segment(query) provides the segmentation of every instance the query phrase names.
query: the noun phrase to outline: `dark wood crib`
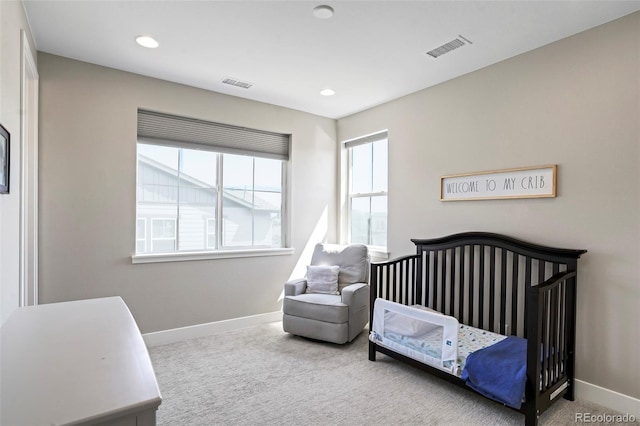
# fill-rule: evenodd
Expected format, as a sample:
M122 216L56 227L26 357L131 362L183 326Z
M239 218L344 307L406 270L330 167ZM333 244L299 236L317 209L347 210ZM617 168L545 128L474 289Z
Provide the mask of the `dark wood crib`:
M506 335L517 335L527 339L527 381L525 389L525 401L519 411L525 414L525 425L537 425L539 416L561 396L571 401L574 397L577 259L587 251L547 247L522 241L502 235L482 232L467 232L434 239L411 239L416 246L416 254L384 262L374 262L371 266L371 322L375 299L380 298L408 305L419 304L455 317L460 323ZM377 351L427 371L473 392L460 378L410 358L369 341L369 360L375 361Z

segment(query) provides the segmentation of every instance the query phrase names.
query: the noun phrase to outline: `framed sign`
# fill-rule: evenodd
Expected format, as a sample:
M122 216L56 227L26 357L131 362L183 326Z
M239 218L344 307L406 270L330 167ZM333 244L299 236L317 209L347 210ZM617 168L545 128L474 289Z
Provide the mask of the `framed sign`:
M549 165L545 166L517 168L491 171L470 173L442 176L440 184L440 201L477 200L512 198L535 198L556 197L556 185L557 165Z
M9 193L9 178L10 146L10 135L8 131L0 124L0 193Z

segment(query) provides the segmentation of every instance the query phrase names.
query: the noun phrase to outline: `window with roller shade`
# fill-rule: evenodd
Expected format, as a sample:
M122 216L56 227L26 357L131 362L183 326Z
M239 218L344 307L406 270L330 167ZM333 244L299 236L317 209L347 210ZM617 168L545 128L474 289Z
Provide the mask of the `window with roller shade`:
M266 132L143 110L138 110L136 232L136 254L194 252L228 250L282 248L286 246L285 176L289 150L289 135Z

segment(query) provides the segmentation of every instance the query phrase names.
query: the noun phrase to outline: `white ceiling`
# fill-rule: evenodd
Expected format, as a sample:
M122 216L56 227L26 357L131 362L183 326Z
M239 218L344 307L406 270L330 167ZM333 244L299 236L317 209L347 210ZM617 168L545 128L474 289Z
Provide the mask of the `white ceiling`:
M24 0L25 7L38 50L79 60L232 95L309 112L332 118L340 118L470 72L640 10L640 0L486 1L348 1L341 0L237 1L96 1ZM472 42L434 60L427 52L462 35ZM146 49L136 44L134 38L141 34L154 36L161 45L155 49ZM332 5L336 13L329 19L314 18L313 8L322 4ZM246 89L220 83L226 76L254 84ZM325 97L318 93L328 86L336 91L335 96Z

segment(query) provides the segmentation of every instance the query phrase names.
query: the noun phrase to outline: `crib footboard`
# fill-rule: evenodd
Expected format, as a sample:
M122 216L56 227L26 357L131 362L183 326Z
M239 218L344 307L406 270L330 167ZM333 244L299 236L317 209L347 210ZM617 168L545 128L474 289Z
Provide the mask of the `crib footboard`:
M530 288L527 295L527 379L525 411L528 416L538 416L543 412L561 395L570 400L574 400L575 344L576 298L576 271L556 273L544 283Z

